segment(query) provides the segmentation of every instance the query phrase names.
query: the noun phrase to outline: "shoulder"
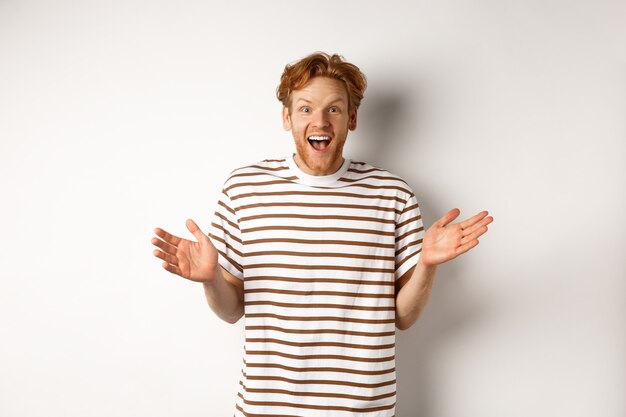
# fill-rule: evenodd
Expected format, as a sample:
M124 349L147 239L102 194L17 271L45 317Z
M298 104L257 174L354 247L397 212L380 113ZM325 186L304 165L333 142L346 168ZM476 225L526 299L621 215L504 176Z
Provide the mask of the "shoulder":
M356 181L370 181L374 183L383 184L388 186L392 186L405 193L407 197L414 195L413 189L404 178L384 168L360 161L351 161L350 168L349 166L350 177Z
M280 176L288 170L287 162L285 158L275 158L273 159L266 159L239 167L232 170L228 175L224 183L224 189L228 189L235 185L243 182L258 181L263 179L263 178Z

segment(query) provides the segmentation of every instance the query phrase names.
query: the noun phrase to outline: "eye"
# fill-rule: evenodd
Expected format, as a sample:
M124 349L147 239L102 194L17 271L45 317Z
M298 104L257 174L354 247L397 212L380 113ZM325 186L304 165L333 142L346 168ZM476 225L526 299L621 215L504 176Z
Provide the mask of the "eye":
M310 113L311 111L311 110L308 106L304 106L300 108L300 111L304 113Z
M330 113L335 113L339 112L339 109L336 107L331 107L329 110Z

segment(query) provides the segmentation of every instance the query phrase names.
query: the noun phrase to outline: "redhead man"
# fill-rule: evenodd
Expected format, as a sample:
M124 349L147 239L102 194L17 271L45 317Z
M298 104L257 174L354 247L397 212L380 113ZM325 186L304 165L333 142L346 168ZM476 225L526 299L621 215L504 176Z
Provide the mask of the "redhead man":
M485 211L453 224L461 211L452 209L425 231L415 194L405 180L380 167L344 158L343 148L349 132L357 128L357 114L366 86L366 78L358 68L338 55L315 53L285 67L276 95L282 103L282 124L293 136L296 152L286 157L265 160L233 170L225 182L208 237L191 218L185 224L197 241L180 238L157 227L152 243L158 247L153 254L163 260L164 269L190 280L202 283L209 306L222 319L233 324L245 315L244 361L234 416L395 416L396 404L395 329L406 330L414 324L429 298L437 266L473 249L493 218Z

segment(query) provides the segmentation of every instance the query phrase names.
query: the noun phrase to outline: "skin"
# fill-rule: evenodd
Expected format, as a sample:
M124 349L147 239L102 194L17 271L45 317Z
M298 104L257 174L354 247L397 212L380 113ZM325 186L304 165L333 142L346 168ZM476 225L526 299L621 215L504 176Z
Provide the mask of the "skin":
M304 172L311 175L328 175L337 171L343 163L343 148L349 132L357 127L357 109L350 109L348 105L348 93L342 82L330 78L316 77L305 87L292 93L291 108L283 107L282 112L283 127L292 133L296 149L295 161ZM427 304L432 288L437 267L469 251L479 243L478 238L486 233L493 218L485 210L463 221L452 223L460 214L459 208L453 208L440 218L425 232L419 262L396 282L396 328L406 330L414 324ZM236 323L244 314L243 282L220 267L217 261L217 251L208 237L193 220L188 219L186 225L197 241L185 239L171 234L160 228L156 228L151 243L158 248L153 251L153 255L163 260L162 267L169 272L189 280L202 283L209 306L219 317L230 323ZM329 146L324 152L315 152L306 139L312 135L328 135L331 139Z

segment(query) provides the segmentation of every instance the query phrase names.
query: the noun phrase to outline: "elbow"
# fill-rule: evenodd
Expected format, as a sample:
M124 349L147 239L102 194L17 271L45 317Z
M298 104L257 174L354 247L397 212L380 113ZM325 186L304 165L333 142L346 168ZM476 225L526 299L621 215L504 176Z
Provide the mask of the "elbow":
M223 320L230 324L234 324L238 322L244 314L242 312L238 314L232 316L222 317Z
M403 317L402 319L396 318L395 323L395 325L398 330L405 331L411 328L416 322L418 318L419 317L413 317L409 316L407 317Z
M401 331L405 331L409 329L412 326L396 321L395 325L397 329Z

